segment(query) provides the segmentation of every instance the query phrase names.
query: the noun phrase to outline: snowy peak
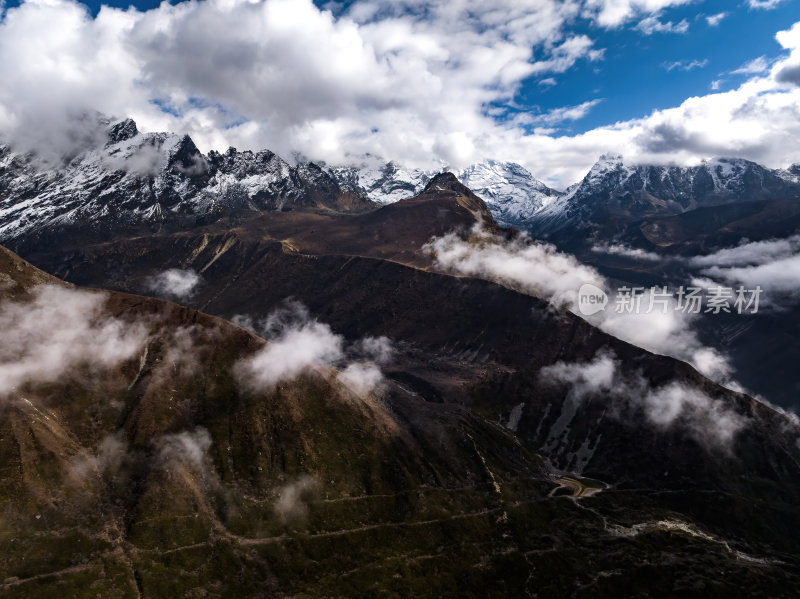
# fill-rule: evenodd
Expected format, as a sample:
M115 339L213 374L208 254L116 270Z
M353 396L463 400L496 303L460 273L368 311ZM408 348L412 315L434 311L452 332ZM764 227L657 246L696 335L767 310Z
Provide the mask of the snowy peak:
M722 157L714 158L692 167L645 165L626 165L619 155L606 155L598 160L581 182L573 186L557 201L545 206L528 220L526 225L534 234L545 236L564 228L579 229L589 224L604 224L615 221L630 222L640 218L678 214L703 207L737 202L795 198L800 196L800 178L789 171L773 171L746 159Z
M424 171L420 169L406 169L391 161L387 162L370 155L365 155L358 165L332 168L327 170L342 188L365 194L371 200L380 204L389 204L418 194L437 171Z
M135 137L139 133L135 122L131 119L127 118L112 125L108 128L107 133L109 140L109 144L118 143Z
M518 163L488 160L455 172L457 179L485 201L495 218L502 224L514 225L523 223L545 205L561 194L549 188ZM389 204L419 194L434 177L443 170L407 169L393 162L385 162L376 157L368 156L355 166L329 168L331 174L343 188L360 191L376 203Z
M479 196L483 198L498 221L505 224L517 225L523 223L539 210L561 195L561 193L548 187L518 163L489 160L466 168L457 173L462 182Z
M166 133L141 133L130 118L115 123L105 122L106 145L88 147L60 169L47 168L32 156L19 154L6 147L0 149L0 189L5 190L0 199L0 242L13 247L61 232L72 235L76 242L101 239L126 231L137 231L140 227L180 229L212 223L224 218L230 222L255 216L264 211L306 208L335 211L368 209L375 206L361 194L343 190L325 170L311 163L292 167L270 151L253 152L230 149L224 154L211 152L205 157L189 136Z

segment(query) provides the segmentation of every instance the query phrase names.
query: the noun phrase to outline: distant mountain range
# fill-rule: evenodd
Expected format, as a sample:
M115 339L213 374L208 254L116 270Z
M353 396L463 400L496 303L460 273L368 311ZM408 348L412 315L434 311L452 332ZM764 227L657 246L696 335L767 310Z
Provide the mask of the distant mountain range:
M14 247L38 238L44 232L80 230L81 235L96 241L121 230L178 230L226 219L235 223L267 211L308 208L326 211L360 211L417 195L440 170L409 169L370 155L354 166L339 167L305 162L293 166L268 150L212 152L204 156L189 137L166 133L140 133L132 119L107 124L107 144L85 152L60 169L39 169L35 157L19 155L7 146L0 146L0 241ZM498 223L518 227L542 238L556 237L566 229L572 235L596 225L616 230L633 220L678 215L698 208L745 201L800 198L800 164L785 170L772 170L743 159L719 158L695 167L629 166L618 156L604 156L594 165L585 178L562 192L550 188L521 166L512 162L486 161L455 172L457 178L484 200Z
M548 187L520 165L509 162L486 161L455 172L460 181L484 199L498 222L528 230L536 236L548 236L568 227L574 229L593 224L633 220L648 217L677 215L697 208L746 201L800 198L800 164L787 169L769 169L747 160L735 158L716 158L695 167L640 165L626 165L620 156L602 156L582 180L562 192ZM394 163L380 163L373 159L356 166L328 169L341 187L363 194L373 201L384 204L419 193L436 171L402 168Z

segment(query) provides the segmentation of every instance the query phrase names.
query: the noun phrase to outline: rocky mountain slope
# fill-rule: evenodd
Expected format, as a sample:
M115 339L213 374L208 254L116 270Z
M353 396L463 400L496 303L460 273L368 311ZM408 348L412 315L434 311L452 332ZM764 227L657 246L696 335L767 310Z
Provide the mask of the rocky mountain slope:
M763 404L710 382L685 363L638 349L539 299L488 281L441 273L423 247L430 238L456 228L467 241L476 222L499 232L484 203L450 174L431 179L422 195L363 214L295 210L264 213L231 226L223 221L182 231L127 235L35 254L48 270L75 283L118 290L87 306L84 333L66 338L61 330L76 318L57 318L56 340L81 339L87 354L77 354L58 379L33 371L3 395L2 468L5 475L0 541L0 589L4 595L227 596L513 596L724 596L781 596L798 585L800 465L797 424ZM298 371L271 387L242 386L242 365L263 354L257 374L269 373L291 353L285 336L266 340L193 308L228 318L269 334L289 298L308 306L294 337L308 347L334 335L347 350L336 360ZM51 327L33 317L54 310L35 285L64 286L8 252L0 251L0 317L33 329L47 348ZM380 382L363 389L346 385L348 367L363 363L364 341L384 338L392 351L379 363ZM197 275L196 286L181 297L191 308L121 292L153 293L152 279L174 271ZM7 334L2 366L20 372L12 341L32 336ZM54 306L72 305L64 295L55 295ZM282 355L265 353L276 342ZM100 344L102 331L116 343Z

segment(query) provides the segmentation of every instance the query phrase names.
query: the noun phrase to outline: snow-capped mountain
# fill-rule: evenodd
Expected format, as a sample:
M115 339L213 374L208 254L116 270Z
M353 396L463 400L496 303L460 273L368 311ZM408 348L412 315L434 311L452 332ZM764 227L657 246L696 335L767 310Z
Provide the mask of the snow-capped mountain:
M678 214L699 208L737 202L795 198L800 196L800 169L772 170L747 160L734 158L716 158L694 167L639 165L632 166L624 164L620 156L603 156L590 170L583 180L569 188L526 220L523 226L536 235L547 236L567 227L579 229L590 225L632 221L640 218Z
M7 146L0 146L0 242L18 250L23 242L41 245L55 232L80 231L76 239L105 239L115 232L135 231L139 228L179 230L227 219L232 223L270 211L308 208L337 211L363 210L418 195L439 170L408 168L368 155L355 165L334 168L305 161L293 166L268 150L201 153L189 137L168 133L141 133L131 119L105 123L106 145L88 149L60 168L44 168L34 156L17 154ZM551 189L517 163L488 160L456 172L456 177L485 201L497 222L530 231L535 237L549 237L562 230L574 235L600 224L608 230L644 218L679 214L703 207L737 202L800 197L800 165L774 171L744 159L718 158L694 167L626 165L619 156L603 156L581 181L562 192Z
M199 225L223 219L256 215L264 211L307 207L332 210L362 209L374 206L363 195L342 189L330 175L313 163L292 166L270 151L240 152L231 147L226 153L212 152L204 157L189 137L166 133L140 133L131 119L107 124L107 142L103 147L88 149L60 169L43 168L34 156L17 154L7 146L0 146L0 242L15 247L23 240L45 237L54 231L78 229L94 238L103 238L111 232L144 226L175 228Z
M428 183L440 170L427 171L414 168L409 169L401 167L392 161L388 162L368 154L356 165L331 168L327 170L342 188L366 195L371 200L380 204L389 204L416 195L422 191Z
M496 220L503 223L517 225L525 223L536 213L562 195L562 193L548 187L520 165L515 163L491 160L473 165L458 172L457 177L487 203Z
M517 163L488 160L455 172L457 178L485 201L497 222L508 225L522 225L544 206L560 196L561 192L549 188L523 167ZM381 204L387 204L419 194L434 176L445 169L434 170L406 169L393 162L387 162L375 157L369 156L355 166L329 168L328 172L334 177L342 188L365 194L371 200Z

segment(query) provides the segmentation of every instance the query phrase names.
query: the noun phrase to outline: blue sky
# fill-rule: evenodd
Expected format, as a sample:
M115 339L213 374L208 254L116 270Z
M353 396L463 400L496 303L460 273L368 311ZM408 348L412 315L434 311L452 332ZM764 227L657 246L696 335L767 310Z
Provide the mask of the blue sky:
M209 0L171 5L144 0L129 12L127 2L81 4L74 0L9 0L0 15L0 134L32 147L76 138L64 121L91 109L114 117L133 116L143 131L164 130L190 134L201 149L269 148L285 156L300 154L329 163L356 163L369 153L409 166L458 168L486 158L519 162L548 184L562 188L580 178L602 153L619 153L629 162L692 164L719 155L745 157L776 168L800 162L800 0L494 0L359 0L340 2L301 0ZM762 68L736 73L742 66L760 58ZM707 19L724 12L713 27Z
M577 104L595 99L604 99L585 117L569 126L573 132L582 132L602 125L644 116L652 111L678 105L687 97L708 94L714 81L720 81L720 90L732 89L745 81L746 75L730 73L746 63L761 56L773 59L785 53L775 39L775 33L800 19L800 3L794 0L782 4L771 10L752 10L742 3L728 0L708 0L664 10L661 21L679 23L685 19L690 24L687 34L655 32L646 36L629 26L610 30L600 30L585 24L578 29L598 39L599 45L606 48L605 59L599 63L581 63L566 73L554 77L558 83L551 87L539 85L540 79L526 82L520 94L520 104L545 110L569 104ZM688 70L678 67L668 71L664 65L681 62L688 66L693 60L705 65ZM715 28L710 26L704 17L727 13Z

